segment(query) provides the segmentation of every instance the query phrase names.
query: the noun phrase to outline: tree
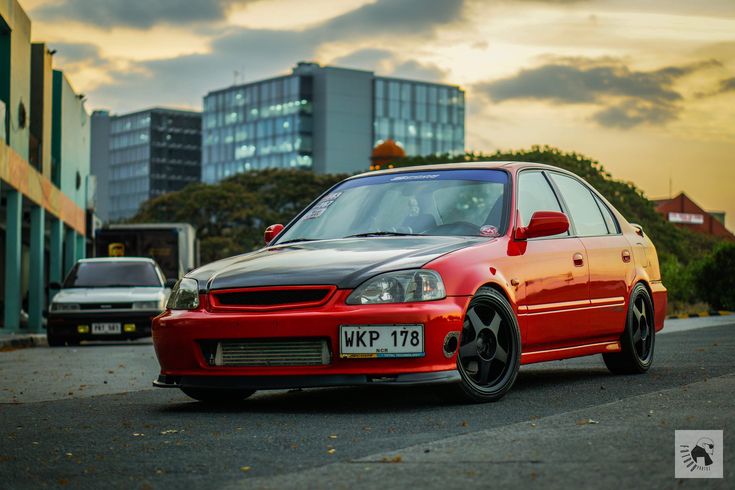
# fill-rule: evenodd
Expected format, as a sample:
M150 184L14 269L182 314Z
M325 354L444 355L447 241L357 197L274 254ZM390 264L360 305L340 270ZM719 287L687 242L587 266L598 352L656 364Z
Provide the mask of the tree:
M319 175L310 171L273 169L239 174L215 184L193 184L180 191L167 194L147 201L130 221L135 223L154 222L187 222L196 228L199 239L202 263L250 251L263 245L263 231L269 224L289 222L297 213L328 188L345 178L347 175Z
M735 243L729 242L722 242L716 246L713 253L703 258L694 272L695 281L701 297L717 310L735 310Z

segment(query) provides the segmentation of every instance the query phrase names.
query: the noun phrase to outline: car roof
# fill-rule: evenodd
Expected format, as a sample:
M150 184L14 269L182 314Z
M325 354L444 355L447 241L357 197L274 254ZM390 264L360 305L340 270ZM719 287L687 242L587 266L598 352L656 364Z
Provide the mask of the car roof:
M465 169L503 169L511 171L516 171L523 168L540 168L565 172L567 171L558 167L546 164L532 162L514 161L483 161L479 162L470 162L448 163L409 166L362 173L351 177L347 180L372 175L388 174L397 173L423 171L450 170Z
M77 262L84 263L89 263L112 262L143 262L155 264L155 262L153 259L145 257L100 257L96 258L89 258L81 259Z

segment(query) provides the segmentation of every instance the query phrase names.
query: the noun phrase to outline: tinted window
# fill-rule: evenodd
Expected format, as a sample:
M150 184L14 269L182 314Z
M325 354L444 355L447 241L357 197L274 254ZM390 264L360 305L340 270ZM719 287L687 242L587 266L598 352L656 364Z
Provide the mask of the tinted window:
M76 264L64 282L64 288L131 287L161 287L162 285L159 275L152 263L125 261L118 262L83 262Z
M574 225L577 235L582 236L588 236L603 235L608 233L608 229L591 190L575 179L556 173L551 173L551 178L558 187L562 197L569 209L570 218Z
M527 226L533 214L538 211L553 211L562 212L561 207L550 185L543 174L538 171L529 172L527 171L520 174L518 182L518 207L521 217L522 226Z
M495 227L500 233L503 224L507 222L504 198L509 176L505 172L493 170L443 170L432 172L409 172L393 174L380 174L344 181L311 207L292 227L279 238L279 243L299 239L333 239L369 233L402 233L426 235L469 236L481 236L483 227Z
M608 207L596 196L594 196L597 203L602 213L609 232L611 234L615 234L619 232L619 229L616 221Z

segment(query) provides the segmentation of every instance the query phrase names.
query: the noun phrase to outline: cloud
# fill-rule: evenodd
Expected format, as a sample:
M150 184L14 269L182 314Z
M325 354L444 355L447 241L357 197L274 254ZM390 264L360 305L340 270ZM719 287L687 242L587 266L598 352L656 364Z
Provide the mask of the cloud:
M374 3L365 5L346 14L329 20L317 26L313 29L321 34L322 40L360 38L389 35L398 35L402 37L425 36L432 31L439 25L447 24L460 18L463 4L463 0L383 0Z
M426 63L420 63L412 59L406 60L398 54L385 49L373 48L364 48L332 60L329 65L355 68L372 71L381 76L390 76L435 82L440 82L445 79L447 72L434 64Z
M115 76L112 83L100 87L90 94L91 101L104 100L107 105L125 112L153 105L168 105L196 108L200 107L203 96L208 92L226 87L233 83L235 70L248 81L274 76L284 72L298 61L314 58L316 45L304 41L299 32L242 30L229 34L213 42L211 53L181 56L174 58L134 63L132 72L123 72Z
M385 69L386 62L394 59L394 53L386 49L372 48L361 49L340 57L333 60L329 63L334 65L367 70L378 71Z
M63 0L59 3L43 5L33 11L33 15L41 20L54 21L64 20L80 22L105 27L122 26L143 29L147 29L157 24L190 24L216 21L224 19L227 9L236 0L87 0ZM241 4L247 0L240 0Z
M95 45L87 43L72 43L54 42L49 44L49 49L56 50L55 59L59 66L64 66L70 64L80 63L91 64L103 64L104 62L100 54L99 48Z
M493 101L500 102L516 99L545 101L556 104L590 104L602 107L592 118L599 124L608 127L629 128L642 124L662 125L677 118L681 108L682 94L673 87L679 79L696 71L720 64L715 61L706 61L680 66L672 66L650 71L639 71L633 70L618 60L610 59L595 60L580 58L570 58L556 61L539 67L522 70L514 76L478 84L476 88Z
M462 0L380 0L300 31L236 28L226 29L211 41L211 52L207 54L192 54L169 59L137 62L132 73L120 73L111 84L100 87L90 93L92 103L103 99L106 105L126 111L151 105L174 104L178 106L199 107L203 96L210 91L225 87L233 82L233 73L237 71L243 74L247 82L284 73L298 61L316 59L320 48L334 42L356 42L368 40L378 46L374 51L355 54L354 62L367 69L371 63L378 63L382 55L391 57L384 74L417 75L439 77L441 70L431 65L411 64L389 51L391 38L399 35L404 43L408 37L421 42L433 36L434 30L447 23L461 20Z
M700 99L713 97L731 92L735 92L735 77L731 77L729 78L721 79L715 88L705 91L696 92L695 96Z
M632 128L641 124L663 125L677 118L679 112L679 108L672 104L665 104L642 100L631 99L627 99L614 106L609 107L598 112L593 115L592 119L602 126L615 128L626 129Z
M62 0L58 3L42 5L32 11L33 16L44 21L75 21L102 27L125 27L141 29L148 29L158 24L186 25L211 23L224 20L231 5L252 3L260 0ZM441 20L450 21L458 16L464 0L379 0L322 23L318 27L323 37L342 38L352 35L363 37L374 32L404 34L432 28Z
M520 3L541 3L561 5L572 4L580 3L590 1L588 0L512 0Z
M437 82L441 82L445 79L447 72L435 65L427 63L420 63L413 60L409 60L395 66L390 74L394 76L410 79Z
M731 77L733 78L724 79L720 81L720 85L718 91L718 93L724 93L728 92L735 91L735 77Z

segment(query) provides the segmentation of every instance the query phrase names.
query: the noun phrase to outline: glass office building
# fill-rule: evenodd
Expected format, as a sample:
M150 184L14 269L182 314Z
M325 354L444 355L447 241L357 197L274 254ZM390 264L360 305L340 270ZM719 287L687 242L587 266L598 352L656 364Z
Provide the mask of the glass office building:
M392 139L404 149L407 155L462 154L464 150L464 92L457 87L425 83L391 78L376 77L374 89L374 146L388 139Z
M110 116L108 150L109 166L107 176L108 200L108 216L102 219L113 221L128 218L134 215L144 201L169 192L179 190L189 184L201 180L201 113L155 108L150 110L119 116ZM92 122L101 123L96 117ZM105 114L94 114L103 118Z
M202 178L205 182L214 182L231 175L249 170L279 167L312 167L312 98L310 78L295 76L286 76L209 93L204 100L202 155L203 159Z
M275 168L306 168L321 173L354 172L369 169L371 149L389 137L405 148L407 155L455 154L464 152L464 93L459 87L375 76L373 72L325 66L302 62L295 67L290 75L235 86L209 93L204 98L202 141L202 181L212 183L235 174L254 169Z

